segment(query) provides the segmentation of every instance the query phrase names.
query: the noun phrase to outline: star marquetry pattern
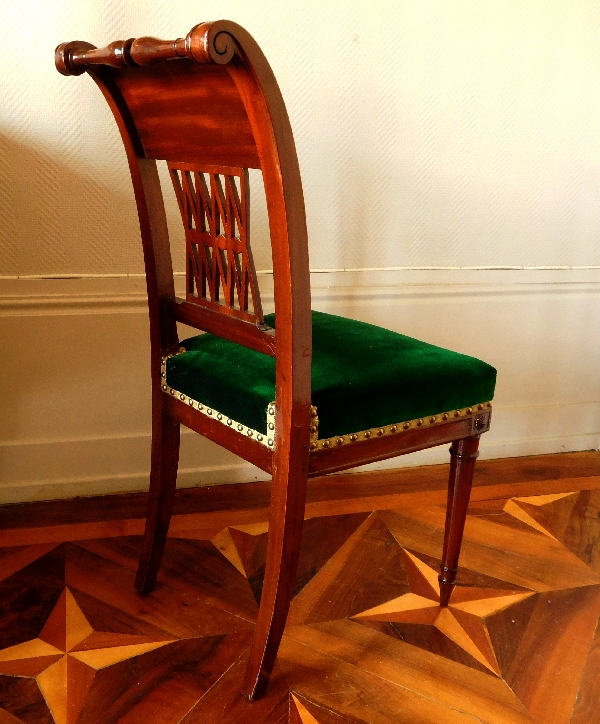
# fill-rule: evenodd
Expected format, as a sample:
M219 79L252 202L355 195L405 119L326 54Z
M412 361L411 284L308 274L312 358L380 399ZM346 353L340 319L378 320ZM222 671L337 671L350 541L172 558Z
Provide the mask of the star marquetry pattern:
M154 641L147 637L124 634L95 632L69 590L65 588L44 627L37 638L0 650L0 673L15 676L35 676L39 688L57 724L75 724L85 701L85 697L93 682L97 671L166 645L169 641Z
M292 700L290 705L292 710L296 713L298 718L299 724L320 724L320 722L310 713L306 707L298 698L298 697L292 694L291 698Z
M390 623L423 624L432 626L496 675L501 676L500 670L486 625L486 618L506 609L534 595L533 591L528 592L502 591L497 589L465 587L455 589L448 608L439 608L439 594L438 573L411 552L402 550L412 591L353 616L355 620L385 621Z
M260 522L207 529L186 515L186 530L175 529L168 541L157 587L151 596L139 598L132 587L141 545L141 536L107 538L0 549L0 724L245 724L397 724L401 711L403 724L480 721L489 724L595 724L600 706L600 489L475 502L470 508L457 582L447 608L440 608L438 576L445 512L443 504L313 517L305 521L298 573L288 622L267 696L256 704L245 701L240 690L262 590L269 524Z
M556 539L552 532L543 512L543 507L562 499L573 497L576 493L561 493L559 494L553 494L537 496L521 497L515 498L507 501L503 509L508 514L547 536Z

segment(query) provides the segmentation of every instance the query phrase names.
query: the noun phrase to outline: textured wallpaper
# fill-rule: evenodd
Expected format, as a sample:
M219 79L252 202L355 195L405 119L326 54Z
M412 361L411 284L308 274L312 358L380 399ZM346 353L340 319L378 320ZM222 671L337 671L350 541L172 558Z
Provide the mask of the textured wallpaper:
M150 34L166 38L182 37L197 22L225 17L244 25L259 41L277 74L295 132L305 189L313 268L509 265L600 265L600 4L595 0L327 0L252 0L177 0L23 0L2 3L0 30L4 51L1 70L0 147L0 275L125 274L143 271L135 210L123 151L112 117L90 78L63 78L53 68L53 49L59 42L81 38L100 46L115 39ZM265 218L257 189L254 242L258 268L270 268ZM167 187L177 269L183 269L181 238L171 190Z

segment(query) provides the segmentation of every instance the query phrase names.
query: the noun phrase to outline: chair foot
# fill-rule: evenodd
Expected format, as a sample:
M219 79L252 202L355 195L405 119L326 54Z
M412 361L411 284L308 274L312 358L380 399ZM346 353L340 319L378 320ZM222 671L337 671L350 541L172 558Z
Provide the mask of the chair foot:
M272 485L266 570L256 630L242 688L242 694L251 701L259 700L266 691L284 630L295 582L302 535L307 481L307 460L305 464L274 466L275 472Z
M442 608L448 606L451 595L455 585L454 581L451 582L443 581L440 575L439 579L440 583L440 605Z
M135 581L135 587L140 595L149 594L154 588L166 542L174 499L179 455L180 424L162 410L154 423L149 498L143 546Z
M478 456L479 436L474 436L455 441L450 449L451 459L444 543L440 575L438 579L440 583L440 606L447 607L456 582L456 576L465 523L476 460Z
M257 701L263 697L266 692L270 678L270 672L266 673L260 672L255 682L244 682L241 694L251 702Z

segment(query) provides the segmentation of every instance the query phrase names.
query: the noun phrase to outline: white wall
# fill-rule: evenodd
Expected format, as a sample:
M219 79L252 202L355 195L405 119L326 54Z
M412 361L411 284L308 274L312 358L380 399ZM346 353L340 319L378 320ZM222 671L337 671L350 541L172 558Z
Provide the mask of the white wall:
M201 20L228 17L247 27L264 49L278 77L295 132L305 188L313 270L314 307L377 323L484 358L500 369L492 432L485 438L484 455L497 456L600 447L600 93L600 6L591 0L498 1L446 0L291 2L226 0L203 2L138 0L134 3L51 0L26 0L0 7L0 35L4 48L18 48L3 55L0 125L0 315L3 415L0 424L0 502L141 488L147 484L149 413L147 328L137 219L122 147L108 109L89 77L63 78L53 69L53 49L59 42L78 38L98 44L147 33L167 38L180 37ZM184 436L181 484L250 480L257 472L205 441ZM253 243L259 268L270 268L265 217L260 209L254 216ZM168 205L176 269L183 269L182 236L173 199ZM442 451L413 456L401 463L438 460Z

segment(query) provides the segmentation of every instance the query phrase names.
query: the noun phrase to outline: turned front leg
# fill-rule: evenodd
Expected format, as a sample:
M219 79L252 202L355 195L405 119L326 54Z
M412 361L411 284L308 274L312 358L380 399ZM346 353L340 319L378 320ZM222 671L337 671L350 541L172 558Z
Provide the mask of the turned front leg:
M450 449L451 459L444 543L440 579L440 605L446 608L456 581L456 576L464 528L474 472L476 460L478 456L479 436L474 436L455 441Z

